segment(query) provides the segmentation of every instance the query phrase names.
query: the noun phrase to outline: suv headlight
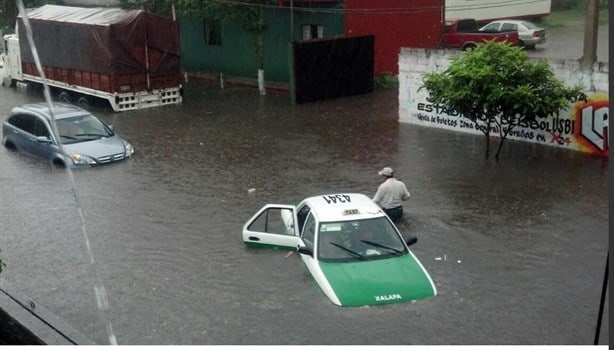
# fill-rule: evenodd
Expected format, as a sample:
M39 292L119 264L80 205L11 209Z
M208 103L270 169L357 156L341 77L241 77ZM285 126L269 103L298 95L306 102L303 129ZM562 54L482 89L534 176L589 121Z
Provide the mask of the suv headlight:
M126 157L130 157L134 154L134 150L133 146L130 143L126 143L125 147L125 151Z
M71 153L70 157L74 164L79 165L92 165L97 164L95 160L91 157L84 155L76 153Z

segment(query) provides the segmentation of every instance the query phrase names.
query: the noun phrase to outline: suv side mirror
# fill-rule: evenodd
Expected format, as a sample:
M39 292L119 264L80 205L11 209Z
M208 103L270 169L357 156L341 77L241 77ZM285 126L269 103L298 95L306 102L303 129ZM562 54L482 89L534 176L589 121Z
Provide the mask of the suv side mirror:
M410 246L416 243L417 243L417 237L411 237L406 240L407 246Z
M49 137L45 136L38 136L37 138L36 136L36 141L39 143L49 144L52 143L51 139Z

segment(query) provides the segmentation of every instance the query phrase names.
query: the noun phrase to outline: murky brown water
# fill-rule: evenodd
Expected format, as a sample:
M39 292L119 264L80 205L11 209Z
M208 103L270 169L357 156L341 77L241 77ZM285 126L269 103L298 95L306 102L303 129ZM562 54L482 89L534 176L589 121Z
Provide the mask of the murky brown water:
M114 114L104 109L100 115L136 147L135 159L115 165L73 172L96 264L92 269L85 248L75 201L66 172L50 168L46 163L0 149L0 250L7 265L1 276L98 344L108 343L103 318L97 310L93 287L97 274L108 292L112 322L119 344L591 344L594 336L608 239L608 162L585 154L514 142L506 143L501 163L483 160L483 138L398 123L397 91L391 91L307 105L290 106L287 95L259 97L256 89L230 87L221 92L217 86L189 81L183 106ZM391 165L412 193L402 230L420 239L412 249L433 277L440 295L427 301L369 308L340 308L329 303L297 256L286 257L283 252L246 249L241 240L242 224L265 203L285 203L316 194L349 191L372 195L378 185L377 170ZM13 105L41 98L0 87L0 111L4 115ZM601 339L608 343L607 312Z

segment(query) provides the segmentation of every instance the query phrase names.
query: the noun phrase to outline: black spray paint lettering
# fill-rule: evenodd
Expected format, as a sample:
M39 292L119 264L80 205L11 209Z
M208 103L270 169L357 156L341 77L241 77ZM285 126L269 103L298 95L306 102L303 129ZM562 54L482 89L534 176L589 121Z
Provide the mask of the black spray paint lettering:
M433 111L437 114L445 114L449 116L458 116L460 113L456 111L442 106L436 106L431 104L419 103L417 105L417 109L421 111L428 112L433 112Z

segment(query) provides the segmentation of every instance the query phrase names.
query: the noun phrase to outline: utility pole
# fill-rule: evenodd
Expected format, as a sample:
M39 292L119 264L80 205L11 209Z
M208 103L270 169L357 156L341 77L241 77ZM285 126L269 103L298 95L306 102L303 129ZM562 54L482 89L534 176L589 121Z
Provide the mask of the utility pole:
M290 4L289 13L290 17L289 40L288 60L289 64L289 84L290 98L292 105L296 104L296 96L294 70L293 46L294 36L294 0L290 0Z
M585 18L585 32L583 50L583 55L580 61L581 68L588 69L596 62L597 58L596 54L597 48L599 8L598 0L588 0L587 3Z
M293 40L294 34L294 11L293 0L290 0L290 26L289 30L290 42L294 41Z

